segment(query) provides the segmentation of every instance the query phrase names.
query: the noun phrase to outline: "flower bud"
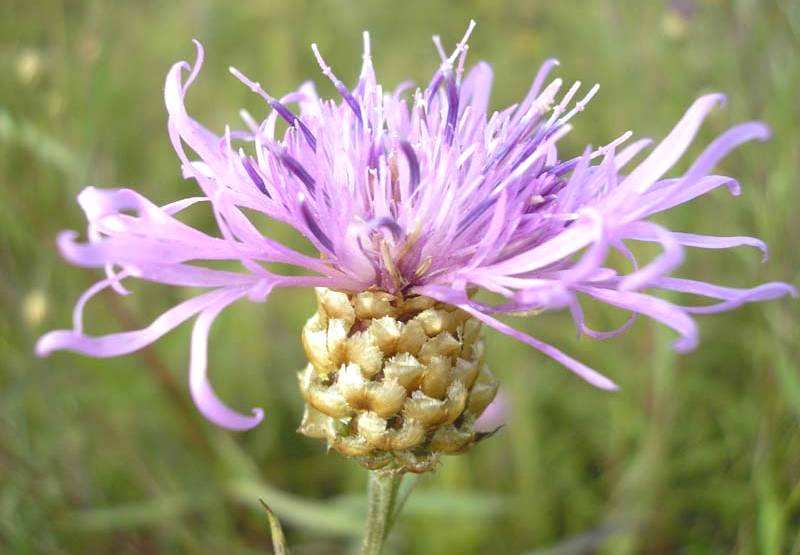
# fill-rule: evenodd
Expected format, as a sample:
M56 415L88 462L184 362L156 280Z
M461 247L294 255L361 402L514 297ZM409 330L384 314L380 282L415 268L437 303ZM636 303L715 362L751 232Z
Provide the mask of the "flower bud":
M461 310L426 297L394 295L379 290L351 294L318 288L318 309L303 328L302 341L309 363L299 375L299 383L306 405L299 431L306 436L325 439L329 447L371 469L392 467L414 472L425 472L435 468L441 454L459 454L485 435L475 432L474 423L496 395L498 384L485 363L480 323Z

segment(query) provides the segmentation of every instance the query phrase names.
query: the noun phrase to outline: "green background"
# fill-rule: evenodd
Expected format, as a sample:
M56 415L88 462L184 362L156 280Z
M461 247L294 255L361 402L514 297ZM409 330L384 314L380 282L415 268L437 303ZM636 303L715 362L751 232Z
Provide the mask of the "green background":
M322 80L308 46L315 40L343 80L353 83L360 61L360 31L370 29L378 76L390 87L408 76L425 83L438 61L429 37L436 32L451 46L471 18L478 20L469 59L488 59L495 69L495 109L522 98L540 62L553 55L562 61L559 76L603 85L564 143L566 153L580 153L583 143L602 144L630 128L645 136L663 137L694 98L711 90L729 93L729 105L712 115L691 152L734 123L756 118L768 121L775 135L767 144L748 144L728 158L719 172L740 178L744 192L737 200L720 191L659 219L675 229L716 234L754 234L768 241L773 255L767 265L750 249L691 253L679 274L741 287L775 279L798 284L800 208L800 3L789 0L645 2L530 2L414 0L361 3L341 1L175 2L3 1L0 7L0 515L0 553L253 554L270 552L266 518L256 499L261 497L275 508L296 554L350 553L360 532L365 474L360 468L294 432L302 410L294 372L304 364L297 333L315 304L309 291L280 291L265 305L239 303L224 313L211 333L211 373L220 395L234 407L265 406L267 419L245 435L224 432L207 423L191 406L186 383L190 326L184 325L141 353L102 361L62 352L42 361L31 355L35 339L48 329L68 327L74 299L100 274L65 265L53 246L59 229L85 229L75 197L83 186L132 186L159 204L194 194L194 183L183 181L166 133L162 91L164 75L174 61L193 58L192 36L204 42L208 61L188 100L190 111L218 133L242 106L264 115L260 101L226 72L234 64L280 96L306 79ZM594 390L542 355L495 333L488 334L488 355L512 402L509 426L465 456L449 458L437 473L422 478L388 548L395 554L800 553L800 390L797 301L783 300L700 318L702 346L689 356L670 351L673 334L642 318L626 336L606 343L577 338L567 314L547 315L516 323L612 376L623 388L616 395ZM86 313L90 332L137 328L192 292L151 284L127 298L102 294ZM601 308L590 310L591 322L602 328L621 321L623 315ZM211 229L209 215L195 211L190 222Z

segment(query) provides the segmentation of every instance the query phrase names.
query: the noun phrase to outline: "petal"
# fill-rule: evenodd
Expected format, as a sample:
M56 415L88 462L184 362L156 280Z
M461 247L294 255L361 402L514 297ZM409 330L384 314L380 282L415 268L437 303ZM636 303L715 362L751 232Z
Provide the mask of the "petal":
M131 353L150 344L191 317L229 295L231 290L218 289L200 295L183 302L170 309L157 318L147 327L140 330L117 333L101 336L88 336L74 330L58 330L47 333L37 341L36 352L38 356L47 356L57 350L69 350L92 356L106 358ZM243 291L240 287L235 291Z
M645 138L644 139L640 139L629 145L617 153L615 153L614 159L615 163L615 167L618 171L628 164L635 156L645 148L652 144L652 140Z
M571 314L576 325L580 333L599 340L604 340L619 336L630 328L634 324L638 317L638 313L632 313L623 325L613 330L607 331L597 331L589 327L585 323L585 319L583 310L577 297L569 305Z
M462 301L453 303L453 298L447 295L443 295L442 287L430 286L419 288L420 292L441 301L454 304L463 310L489 326L515 339L533 347L561 364L589 383L601 389L610 390L617 390L618 386L613 382L591 368L567 355L558 349L527 334L513 328L494 318L483 313L464 300L465 295L461 292Z
M770 130L766 125L760 122L748 122L736 126L728 130L714 140L695 161L681 179L686 182L691 182L708 174L717 164L724 157L739 146L752 140L765 141L770 137Z
M485 62L479 62L469 71L462 84L461 89L462 105L471 107L471 112L469 117L471 121L470 126L464 130L464 136L469 137L483 123L486 121L486 117L493 79L493 73L490 65Z
M223 163L218 149L219 137L208 130L188 115L184 103L186 92L202 67L204 55L202 46L198 41L194 41L196 48L197 56L194 66L190 66L187 62L181 62L174 64L168 73L165 83L164 99L170 122L182 139L210 166L216 170L220 168ZM184 69L190 69L190 75L184 84L182 80L182 73Z
M567 286L573 283L580 282L596 274L602 265L608 253L609 243L604 227L604 223L599 213L593 209L587 209L582 212L582 215L595 222L593 242L577 263L567 270L562 271L560 278Z
M727 187L730 193L736 196L740 194L740 188L738 182L733 178L713 175L697 180L692 183L687 183L680 179L664 180L655 184L650 191L637 200L629 215L629 219L646 217L687 202L707 193L721 186Z
M592 230L596 227L596 223L587 219L582 219L575 222L565 230L546 242L542 243L527 251L500 262L493 264L482 269L489 273L518 274L529 272L541 268L568 257L591 243L596 235Z
M656 278L667 274L680 265L683 259L683 250L680 244L669 230L651 222L642 221L629 224L618 231L618 238L623 239L635 237L647 237L649 241L654 241L662 244L663 250L653 261L623 278L620 283L620 290L627 291L639 289L647 286L649 282Z
M215 394L208 380L207 371L207 353L208 333L213 322L222 310L243 296L247 292L240 290L227 290L224 295L217 298L213 303L202 310L195 323L191 339L190 388L192 398L199 411L212 422L224 428L241 431L251 429L260 423L263 419L264 414L262 409L258 408L253 409L251 415L243 415L227 407Z
M233 260L245 262L249 259L290 264L304 269L330 274L330 269L323 261L304 255L260 234L232 203L219 201L211 205L217 210L222 207L227 228L233 230L240 240L213 237L179 221L173 215L203 199L196 197L180 200L160 208L135 191L128 189L100 189L88 187L79 194L79 201L86 214L92 229L99 233L98 240L88 243L76 242L77 234L71 231L63 232L58 236L58 245L63 256L76 265L94 267L116 264L140 266L151 264L176 264L191 260Z
M796 288L788 284L779 282L771 282L747 289L724 287L713 284L688 279L664 277L655 282L653 286L663 289L714 298L724 301L713 305L701 306L682 306L688 313L703 314L715 313L733 309L746 303L773 300L788 295L797 297L798 293Z
M488 257L499 252L502 249L495 244L502 234L508 225L508 215L507 211L508 199L507 190L502 190L495 204L491 218L487 227L484 228L482 237L476 247L475 254L468 264L465 265L464 271L469 271L479 266Z
M113 287L119 284L120 281L128 276L130 272L125 271L95 283L86 290L79 298L73 310L73 328L76 333L83 334L83 313L85 306L95 295L109 287ZM123 294L128 294L126 289Z
M504 389L500 388L497 392L496 396L474 423L474 429L479 432L488 433L493 433L508 422L511 411L511 401L506 394Z
M617 291L612 289L585 286L581 286L576 289L589 295L594 298L611 305L642 314L661 322L677 331L682 337L673 345L678 351L685 352L691 350L696 347L698 340L697 328L695 322L688 316L683 308L672 304L662 299L641 293Z
M549 74L553 68L559 65L558 60L552 58L545 61L540 68L537 73L527 95L516 110L511 121L512 126L517 124L521 118L525 116L530 107L540 94L543 85Z
M259 275L252 274L218 270L185 264L149 264L129 269L129 274L137 278L169 285L187 287L221 287L244 286L252 285L259 280Z
M759 249L763 255L763 261L766 261L768 253L767 245L762 241L754 237L742 236L714 236L670 231L671 237L681 245L698 248L713 249L724 249L742 246L750 246ZM648 234L639 235L633 232L626 233L626 238L631 239L645 241L654 241L656 239Z
M627 191L633 190L641 194L645 191L680 159L693 139L704 119L713 108L724 101L724 96L719 94L710 94L702 97L695 101L678 123L662 142L649 154L647 158L628 175L620 185L619 189Z

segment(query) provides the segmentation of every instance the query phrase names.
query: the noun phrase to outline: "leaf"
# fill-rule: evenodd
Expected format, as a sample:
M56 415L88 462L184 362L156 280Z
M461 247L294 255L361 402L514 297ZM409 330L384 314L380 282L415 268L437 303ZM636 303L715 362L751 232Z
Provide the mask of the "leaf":
M258 499L267 512L271 533L274 555L289 555L289 551L287 547L286 548L285 537L280 522L267 504L263 499Z

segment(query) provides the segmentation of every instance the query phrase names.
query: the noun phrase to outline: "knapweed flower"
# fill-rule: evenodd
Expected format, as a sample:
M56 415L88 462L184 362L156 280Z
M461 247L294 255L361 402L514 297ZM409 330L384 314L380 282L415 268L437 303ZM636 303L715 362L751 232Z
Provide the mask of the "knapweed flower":
M199 184L200 194L159 207L131 189L86 189L77 197L88 218L88 243L79 242L75 233L66 231L57 240L62 254L75 265L104 268L107 276L82 295L75 309L73 329L48 333L36 345L41 356L63 348L103 358L139 350L196 315L191 341L190 390L198 409L215 424L240 431L257 425L264 416L259 408L246 415L229 408L214 394L207 376L207 335L218 313L240 298L262 303L276 288L317 287L319 310L304 328L303 341L311 363L301 374L301 388L309 405L302 431L326 438L335 448L375 465L394 452L403 453L401 464L424 466L432 454L460 450L476 438L471 425L495 395L497 385L485 365L479 327L481 323L534 347L598 388L616 389L614 382L559 350L498 320L497 315L568 309L581 333L601 340L627 330L638 314L650 317L676 330L679 351L692 350L699 340L693 314L717 312L795 292L788 284L770 283L749 289L730 288L670 275L681 264L684 247L722 249L744 245L767 251L762 241L749 237L719 237L671 231L649 217L723 186L738 195L735 179L711 173L721 158L746 141L767 139L768 127L755 121L736 126L715 139L680 176L664 177L686 150L707 114L724 100L717 94L700 97L672 131L637 164L631 163L651 142L644 139L629 143L630 131L600 148L565 157L556 148L599 87L593 87L578 100L579 82L564 90L560 78L546 83L556 60L546 60L522 101L498 112L488 108L493 71L485 62L463 72L471 26L449 55L435 38L441 61L428 86L416 88L409 82L387 91L376 81L366 32L360 77L352 90L338 79L314 44L311 48L323 72L342 98L324 101L310 82L278 99L233 67L231 73L265 101L268 114L260 123L243 111L244 129L215 134L189 116L183 100L201 68L204 53L198 42L196 63L177 62L167 74L165 90L169 134L185 176ZM81 311L90 298L107 287L125 294L124 281L134 279L209 290L168 310L145 329L97 337L84 334ZM585 324L578 294L627 310L631 317L621 329L595 332ZM293 226L319 253L306 255L262 234L250 219L255 215ZM216 237L180 222L182 210L206 202L220 230ZM710 297L716 303L684 307L655 295L662 290ZM640 266L629 247L633 241L659 244L660 255ZM608 258L616 250L631 262L627 273L611 268ZM296 267L302 275L280 275L264 266L272 262ZM211 269L204 261L240 262L241 272ZM497 302L480 301L475 292L490 291ZM287 124L286 132L277 132L279 119Z

